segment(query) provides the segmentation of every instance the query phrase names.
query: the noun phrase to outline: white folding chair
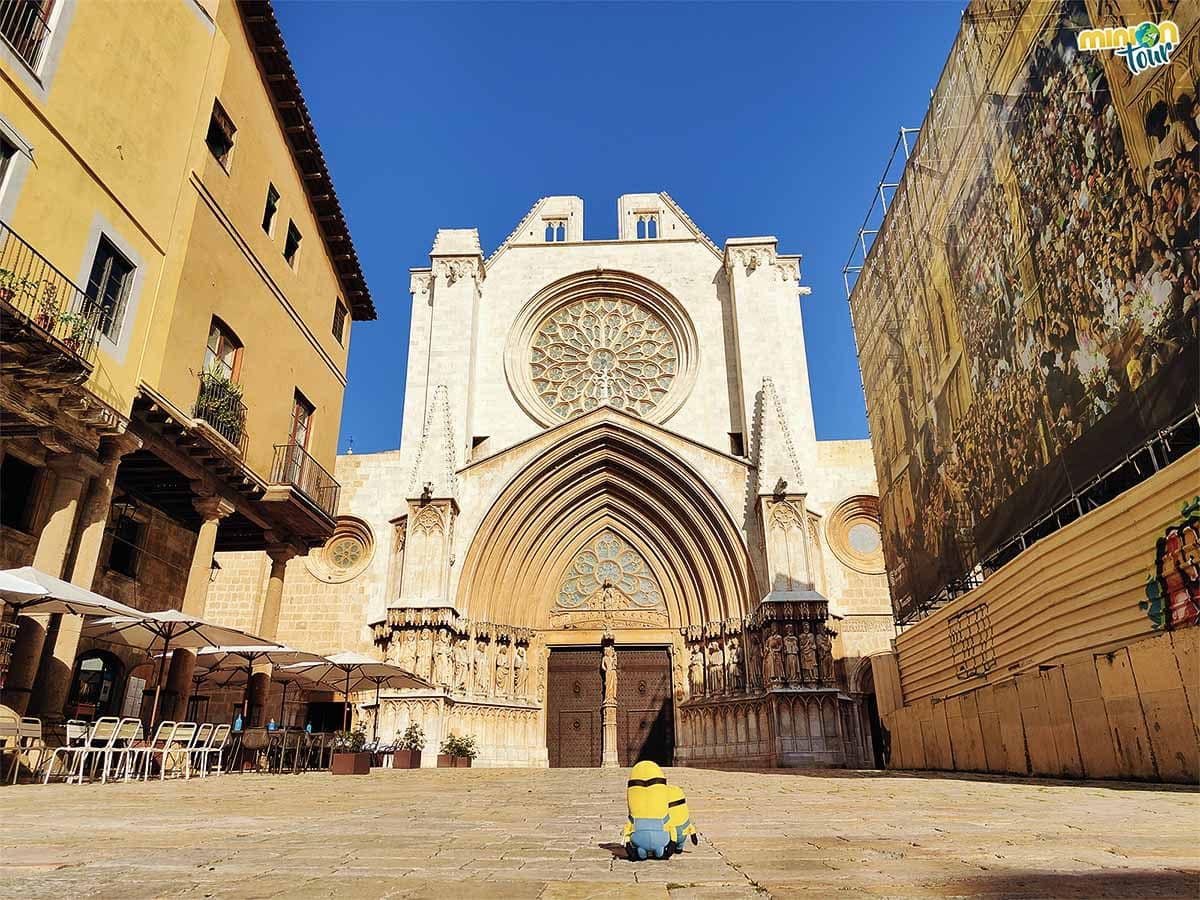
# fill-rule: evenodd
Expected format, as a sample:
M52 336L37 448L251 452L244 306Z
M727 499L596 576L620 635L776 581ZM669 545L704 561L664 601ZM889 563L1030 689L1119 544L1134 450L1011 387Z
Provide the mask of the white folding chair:
M164 780L169 764L182 765L185 776L190 773L190 753L197 735L198 727L196 723L183 722L177 724L169 739L164 746L156 751L160 756L160 781Z
M216 756L216 774L221 775L223 766L223 753L228 741L231 727L227 722L216 726L207 745L203 750L199 751L201 767L200 771L201 777L206 777L211 764L211 757Z
M101 783L106 783L110 770L119 778L123 769L125 774L125 780L128 781L129 769L133 759L132 753L143 738L143 725L140 719L130 717L121 719L112 743L105 752Z
M215 726L210 723L204 723L200 725L189 751L189 759L186 777L190 777L191 769L201 761L210 747L214 734Z
M18 751L13 760L9 775L11 783L16 784L22 758L35 780L46 760L49 747L45 744L41 719L33 717L23 717L19 725ZM33 761L36 754L36 762Z
M44 783L48 782L54 771L54 765L60 753L63 755L63 773L68 783L77 774L79 783L83 783L83 778L89 756L93 758L93 770L97 763L101 761L115 739L121 720L116 717L102 717L92 724L82 742L75 745L68 744L54 749L50 757L45 776Z
M154 754L162 749L170 743L177 724L173 721L165 720L159 722L151 739L142 746L133 749L135 768L134 773L135 777L140 775L144 781L148 778L151 760Z
M14 716L4 715L0 720L0 758L10 754L14 756L13 765L15 767L20 757L20 721Z

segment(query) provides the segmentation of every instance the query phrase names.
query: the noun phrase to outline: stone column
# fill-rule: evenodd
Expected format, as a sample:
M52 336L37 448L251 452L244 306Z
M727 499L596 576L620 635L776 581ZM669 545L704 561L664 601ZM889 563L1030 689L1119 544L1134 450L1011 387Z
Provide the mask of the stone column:
M267 547L266 551L271 561L271 570L261 614L258 632L259 636L271 640L277 640L279 617L285 581L287 564L296 554L295 548L287 544L274 544Z
M194 508L200 513L202 520L194 550L181 610L187 614L202 617L205 611L207 596L212 576L212 565L219 522L234 512L234 506L222 497L211 494L202 494L193 500Z
M142 441L129 433L103 441L100 456L101 469L92 479L80 511L75 557L70 572L70 582L86 589L92 588L109 513L117 470L122 456L140 447ZM61 615L52 650L44 655L34 692L38 700L36 707L42 718L60 719L70 688L83 620L81 616Z
M202 494L193 500L193 505L203 518L197 538L182 605L182 612L198 617L203 617L212 576L212 564L218 528L221 520L234 512L233 504L218 495ZM164 697L160 703L159 720L185 716L187 699L190 695L196 659L195 651L176 647L172 655L164 689Z
M288 561L297 555L295 548L287 544L274 544L269 546L266 551L271 561L271 569L257 632L259 636L271 640L277 640L279 617ZM272 667L270 663L261 663L254 668L248 687L249 725L263 725L271 716L266 707L270 693Z
M59 452L49 456L47 467L56 474L56 480L49 499L48 510L32 563L35 568L55 577L62 577L83 485L89 475L82 454ZM4 703L23 716L27 712L46 638L49 615L23 615L18 618L18 633L13 647L12 658L4 689Z
M615 768L620 766L617 745L617 670L615 648L610 644L604 648L604 657L602 663L604 686L604 699L602 703L602 751L601 768ZM611 656L607 653L611 650Z

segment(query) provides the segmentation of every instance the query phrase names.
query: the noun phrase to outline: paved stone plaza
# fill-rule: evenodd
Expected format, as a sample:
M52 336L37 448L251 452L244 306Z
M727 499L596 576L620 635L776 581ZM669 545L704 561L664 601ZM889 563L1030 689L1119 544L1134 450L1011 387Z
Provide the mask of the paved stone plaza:
M473 898L842 896L1195 897L1200 889L1195 837L1200 820L1196 794L1181 788L832 771L764 774L675 769L667 775L685 787L702 834L700 845L668 861L628 862L617 842L624 810L624 770L478 770L376 771L368 777L249 775L141 785L23 786L2 789L4 815L0 830L0 896L12 897L106 896L113 897L434 897Z

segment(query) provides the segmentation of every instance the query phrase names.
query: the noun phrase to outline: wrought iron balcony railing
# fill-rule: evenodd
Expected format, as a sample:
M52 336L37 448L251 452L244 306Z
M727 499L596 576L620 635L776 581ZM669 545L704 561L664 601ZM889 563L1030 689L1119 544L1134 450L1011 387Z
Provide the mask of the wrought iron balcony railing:
M46 46L49 42L51 31L47 16L52 4L43 0L0 0L0 35L36 74Z
M330 517L335 517L341 485L298 444L294 442L275 446L271 478L271 484L289 484L300 490L319 508Z
M204 420L244 456L246 447L247 434L245 428L247 409L243 401L240 385L217 374L207 372L200 374L200 385L197 400L192 414L194 418Z
M5 224L0 221L0 301L16 312L18 318L33 324L55 339L89 367L93 362L98 342L102 307L55 267L49 261Z

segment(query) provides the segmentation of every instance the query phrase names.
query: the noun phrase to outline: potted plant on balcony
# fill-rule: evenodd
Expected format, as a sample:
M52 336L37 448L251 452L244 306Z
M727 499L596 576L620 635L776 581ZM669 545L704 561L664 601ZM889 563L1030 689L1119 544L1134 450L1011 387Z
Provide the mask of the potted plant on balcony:
M370 773L372 753L364 751L366 740L365 731L361 728L351 731L338 731L334 733L332 740L333 751L332 756L331 771L332 775L366 775Z
M441 746L437 760L438 767L470 767L478 753L474 736L459 736L451 735L444 740Z
M200 396L197 403L196 417L202 419L233 443L238 444L244 424L243 386L232 379L224 369L218 366L214 366L202 374Z
M32 298L36 292L37 282L25 278L14 272L4 269L0 269L0 299L18 307L22 298Z
M423 750L425 745L425 738L421 725L412 722L403 733L393 754L393 768L420 768Z
M62 312L57 315L57 324L63 328L62 335L64 343L74 352L78 353L83 345L91 324L90 318L80 313L74 312Z

